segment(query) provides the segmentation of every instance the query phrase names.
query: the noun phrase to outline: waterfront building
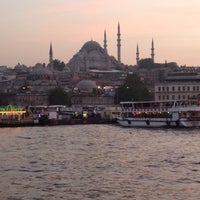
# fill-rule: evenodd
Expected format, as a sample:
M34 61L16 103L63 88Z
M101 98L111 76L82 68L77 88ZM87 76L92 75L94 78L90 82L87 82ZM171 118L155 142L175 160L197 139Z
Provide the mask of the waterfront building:
M196 73L184 73L178 72L176 73L171 73L166 77L166 81L162 83L155 85L155 100L179 100L196 99L200 97L200 74Z
M114 104L114 98L111 96L96 95L92 94L77 94L75 95L76 94L72 95L72 100L71 98L72 104L73 105L80 105L78 106L85 105L94 105L92 106L103 105L110 106Z
M48 94L46 93L42 93L36 92L38 93L18 93L14 95L13 102L14 103L17 105L25 106L36 105L41 105L45 106L49 104L48 101Z

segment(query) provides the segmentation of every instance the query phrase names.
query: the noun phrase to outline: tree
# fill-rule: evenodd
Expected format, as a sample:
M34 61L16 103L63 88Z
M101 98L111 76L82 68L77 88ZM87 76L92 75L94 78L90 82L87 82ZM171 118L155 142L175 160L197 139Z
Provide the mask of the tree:
M115 103L119 103L121 101L140 101L151 100L153 99L153 95L150 93L145 85L136 74L128 74L126 78L123 85L120 86L116 92L115 97Z
M57 88L51 89L49 92L48 100L50 105L66 105L70 106L71 104L71 99L68 93L63 90L63 89L59 87Z
M53 65L55 70L62 71L64 69L65 65L65 63L60 61L61 60L56 59L54 60L53 61Z

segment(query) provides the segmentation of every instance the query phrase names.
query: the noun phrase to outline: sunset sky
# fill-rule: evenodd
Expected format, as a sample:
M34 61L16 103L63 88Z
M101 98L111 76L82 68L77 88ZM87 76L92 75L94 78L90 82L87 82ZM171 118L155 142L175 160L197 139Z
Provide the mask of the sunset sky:
M179 65L196 66L200 66L200 0L100 0L0 0L0 65L5 65L9 67L13 67L18 63L32 66L39 62L43 63L48 63L49 55L48 57L50 43L52 40L54 59L58 59L66 63L78 52L85 42L92 40L96 41L103 47L103 38L104 30L106 30L107 36L108 54L117 57L117 34L117 24L120 23L121 31L121 59L124 64L135 64L137 42L140 50L140 58L146 58L150 57L151 40L154 39L155 51L155 62L162 63L166 60L169 62L175 62Z

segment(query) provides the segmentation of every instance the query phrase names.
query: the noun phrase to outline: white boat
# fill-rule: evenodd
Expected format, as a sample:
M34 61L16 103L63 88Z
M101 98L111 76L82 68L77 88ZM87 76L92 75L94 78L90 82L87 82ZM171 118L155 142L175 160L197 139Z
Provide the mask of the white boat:
M122 109L120 114L117 118L118 124L125 127L200 127L200 101L196 100L185 100L183 101L175 100L173 101L154 101L132 102L121 102L120 104Z

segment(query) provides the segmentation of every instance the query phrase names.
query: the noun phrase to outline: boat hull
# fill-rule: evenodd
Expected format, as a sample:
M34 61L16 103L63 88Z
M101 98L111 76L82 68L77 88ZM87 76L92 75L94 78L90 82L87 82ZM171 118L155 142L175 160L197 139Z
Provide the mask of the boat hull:
M124 119L119 117L118 119L117 117L117 121L120 126L127 127L163 127L183 127L187 128L196 127L200 127L200 120L194 120L182 119L175 121L168 119L161 119L163 118L158 119L153 118L149 119L149 118L144 119L126 118Z
M127 127L165 127L176 126L176 122L173 122L167 119L161 119L163 118L157 119L158 118L154 119L145 118L143 119L139 119L127 118L125 119L121 118L117 118L117 121L120 126Z
M200 127L200 120L189 120L184 119L180 120L180 126L183 127L192 127L190 128L195 127Z

